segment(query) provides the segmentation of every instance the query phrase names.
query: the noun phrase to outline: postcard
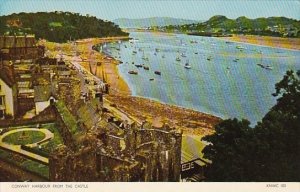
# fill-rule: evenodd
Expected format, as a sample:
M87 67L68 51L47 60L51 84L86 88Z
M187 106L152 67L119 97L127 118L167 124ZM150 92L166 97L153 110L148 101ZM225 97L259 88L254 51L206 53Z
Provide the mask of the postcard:
M159 190L170 191L197 190L201 189L215 191L224 190L233 191L240 190L284 191L299 190L300 168L300 2L292 0L285 1L225 0L139 0L2 0L0 7L0 188L4 191L97 191L148 191Z

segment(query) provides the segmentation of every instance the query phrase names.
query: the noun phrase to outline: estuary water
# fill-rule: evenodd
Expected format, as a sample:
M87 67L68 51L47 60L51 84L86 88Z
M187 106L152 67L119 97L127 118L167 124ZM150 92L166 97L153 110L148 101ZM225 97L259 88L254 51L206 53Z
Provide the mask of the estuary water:
M134 96L150 98L168 104L180 106L215 115L224 118L247 118L253 126L263 117L276 102L276 100L271 94L275 92L275 83L280 81L287 70L293 70L295 71L300 69L300 51L296 51L284 49L267 47L240 43L228 42L222 39L209 37L191 36L180 34L167 34L144 32L131 32L130 36L134 40L108 44L103 46L103 51L113 57L123 62L119 67L120 74L128 84ZM128 74L129 71L137 72L139 74ZM155 74L154 71L160 71L160 75Z

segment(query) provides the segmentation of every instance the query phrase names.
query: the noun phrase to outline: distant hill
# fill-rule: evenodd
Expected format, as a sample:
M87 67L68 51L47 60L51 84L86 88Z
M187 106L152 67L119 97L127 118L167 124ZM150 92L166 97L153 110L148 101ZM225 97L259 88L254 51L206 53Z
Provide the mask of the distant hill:
M274 17L262 18L250 19L244 16L239 17L236 19L230 19L222 15L217 15L212 17L207 21L201 23L193 24L186 24L179 26L174 25L170 25L165 27L161 27L159 30L167 31L171 32L176 31L187 33L192 33L199 34L203 33L207 34L210 33L215 34L213 33L226 34L245 34L262 35L279 36L283 36L300 37L300 21L284 17Z
M47 12L27 13L23 13L13 14L6 16L0 16L0 35L6 34L7 35L14 35L35 34L36 38L44 38L50 41L57 42L65 42L70 39L79 39L95 37L122 36L126 36L129 34L124 32L117 26L112 22L108 21L104 21L93 16L88 16L90 15L83 16L78 13L62 12L55 11L57 12Z
M153 26L157 26L162 27L160 26L175 25L183 25L185 24L198 23L202 21L190 20L177 18L165 17L153 17L149 18L136 19L120 18L112 21L121 27L122 28L145 28Z

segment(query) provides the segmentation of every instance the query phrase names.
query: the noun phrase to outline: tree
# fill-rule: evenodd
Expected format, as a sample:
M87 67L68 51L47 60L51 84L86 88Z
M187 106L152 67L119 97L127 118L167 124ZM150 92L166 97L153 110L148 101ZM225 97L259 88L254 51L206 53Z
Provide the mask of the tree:
M300 165L299 161L300 157L300 81L294 75L293 71L287 71L287 72L283 79L275 85L276 92L272 95L277 97L277 103L265 116L262 120L255 128L256 133L259 137L260 140L264 140L270 146L269 150L265 151L266 156L262 159L263 163L267 165L261 174L264 175L264 180L273 181L300 181Z
M85 16L76 13L64 12L39 12L35 13L22 13L14 14L6 16L0 16L0 35L8 31L12 34L35 34L36 38L44 38L50 41L59 42L66 42L70 39L70 35L74 39L80 39L96 37L119 36L128 36L129 34L123 31L117 26L113 22L104 21L95 17ZM10 20L14 20L17 19L21 21L21 25L16 27L10 26L6 26L6 22Z
M243 178L245 178L246 170L244 165L247 160L247 156L249 145L248 140L251 139L253 130L249 126L250 122L246 120L239 121L236 119L230 119L222 122L215 127L216 132L212 135L207 136L202 139L210 143L211 143L203 149L204 158L211 159L212 163L209 167L206 173L206 176L209 181L243 181Z
M282 80L275 85L276 92L272 95L277 97L277 103L254 128L250 128L247 120L238 121L237 119L229 120L225 120L215 127L216 132L212 135L207 136L202 139L211 143L203 149L204 157L213 161L207 168L206 175L208 181L300 181L300 165L299 161L300 157L300 81L294 75L293 71L288 71Z

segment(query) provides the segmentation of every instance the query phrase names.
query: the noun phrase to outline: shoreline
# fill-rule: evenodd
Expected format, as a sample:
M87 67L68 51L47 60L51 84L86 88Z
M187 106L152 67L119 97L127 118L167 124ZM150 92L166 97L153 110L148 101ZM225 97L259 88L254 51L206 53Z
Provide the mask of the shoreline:
M128 85L124 79L122 77L119 72L118 66L121 62L105 54L95 50L92 47L96 45L106 43L113 42L121 40L127 40L131 38L127 37L114 37L112 38L95 38L87 39L76 41L76 42L81 50L88 51L86 54L81 54L81 58L84 58L93 57L90 59L98 61L97 62L93 67L96 72L96 76L103 80L104 79L110 85L109 90L114 94L131 95L131 91ZM81 64L85 69L89 70L89 63L90 62L86 61L85 62L81 62ZM97 64L100 63L100 65Z
M110 86L109 90L113 92L113 94L120 94L131 95L131 91L124 79L120 76L118 68L120 61L117 60L97 51L92 48L94 45L112 42L122 40L127 40L131 38L127 37L110 37L108 38L92 38L80 40L76 40L76 45L72 45L71 43L66 43L42 42L43 45L46 46L47 50L50 51L50 57L54 57L58 58L59 54L62 54L64 60L71 62L76 62L82 66L87 70L90 71L90 67L89 63L91 63L91 69L95 72L97 77L103 80L103 77ZM56 49L61 48L61 53ZM78 54L75 57L74 54ZM99 66L98 63L102 63Z
M215 37L222 40L233 42L242 43L253 45L267 47L283 49L293 51L300 51L300 38L289 38L275 37L267 36L249 35L234 35L231 37Z
M130 115L143 122L144 121L151 122L153 126L157 127L161 127L165 124L180 130L186 135L205 136L214 133L214 126L219 123L222 119L214 115L201 112L179 106L166 104L161 102L146 98L140 97L120 95L107 95L104 97L111 102L116 103L116 107L126 112Z

